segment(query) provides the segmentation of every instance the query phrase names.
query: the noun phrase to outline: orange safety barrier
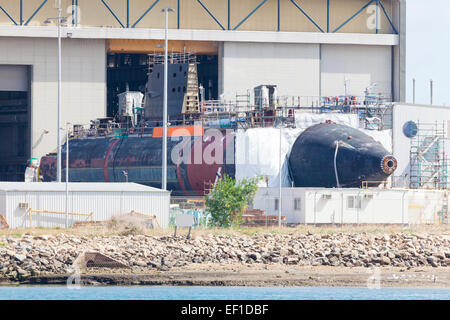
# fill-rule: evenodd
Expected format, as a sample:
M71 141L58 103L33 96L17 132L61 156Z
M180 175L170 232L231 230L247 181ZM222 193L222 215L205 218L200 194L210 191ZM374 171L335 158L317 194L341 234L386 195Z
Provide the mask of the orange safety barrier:
M167 133L168 137L185 136L202 136L204 135L204 131L203 127L199 126L174 126L172 127L168 127L167 129ZM162 137L163 135L163 127L153 128L153 137Z

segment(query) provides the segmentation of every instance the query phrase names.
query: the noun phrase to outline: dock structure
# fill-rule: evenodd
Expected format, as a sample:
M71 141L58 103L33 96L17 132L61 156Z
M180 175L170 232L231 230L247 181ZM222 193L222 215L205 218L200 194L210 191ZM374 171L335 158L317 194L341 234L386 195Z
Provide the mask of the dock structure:
M55 8L55 1L23 0L2 0L0 4L0 39L3 49L0 53L0 136L3 148L0 153L0 181L21 181L29 159L38 159L57 148L58 133L67 122L78 125L88 125L92 119L118 118L120 94L128 92L145 94L151 65L158 64L148 56L162 56L166 49L170 55L195 53L195 60L189 63L189 76L198 79L198 85L189 78L184 93L179 74L172 69L169 73L169 90L184 107L187 122L201 110L214 109L204 120L208 125L234 123L250 128L270 126L277 117L289 117L290 109L296 107L317 109L323 106L322 97L327 97L326 104L331 110L336 99L356 97L376 96L386 97L390 101L405 101L406 29L406 0L364 0L340 1L295 0L161 1L127 0L81 1L62 1L63 7ZM261 99L255 103L255 87L278 88L275 103ZM167 25L168 45L165 49L165 20L161 8L171 6ZM61 121L57 124L59 85L61 89ZM60 12L66 20L58 31L55 18ZM228 107L228 101L236 99L237 110L218 111ZM163 94L155 88L154 103ZM169 122L178 120L169 116ZM251 108L240 110L249 104Z

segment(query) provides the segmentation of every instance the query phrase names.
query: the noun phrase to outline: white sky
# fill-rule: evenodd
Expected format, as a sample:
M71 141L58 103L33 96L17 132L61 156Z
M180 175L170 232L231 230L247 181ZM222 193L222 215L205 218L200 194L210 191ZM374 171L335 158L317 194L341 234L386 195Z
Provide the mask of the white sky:
M406 102L412 102L412 78L416 78L416 103L430 104L430 79L434 79L434 104L450 106L450 0L407 0L407 25L406 76L407 87L406 98Z

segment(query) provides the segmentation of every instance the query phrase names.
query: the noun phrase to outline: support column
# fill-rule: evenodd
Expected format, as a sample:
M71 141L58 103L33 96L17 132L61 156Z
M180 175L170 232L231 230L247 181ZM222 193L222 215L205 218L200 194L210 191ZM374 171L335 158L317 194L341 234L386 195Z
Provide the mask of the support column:
M393 100L396 102L406 102L406 0L398 0L398 6L394 12L393 16L395 19L393 23L397 25L399 34L399 45L393 47L393 60L392 64L393 80Z

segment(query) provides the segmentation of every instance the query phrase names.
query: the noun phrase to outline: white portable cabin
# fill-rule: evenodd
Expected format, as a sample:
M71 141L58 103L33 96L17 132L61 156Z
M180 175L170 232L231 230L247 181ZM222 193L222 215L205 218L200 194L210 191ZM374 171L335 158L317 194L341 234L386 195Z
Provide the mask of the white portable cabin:
M445 191L435 190L391 189L380 189L376 188L362 189L308 188L282 188L281 215L286 217L286 224L425 224L439 224L442 220L443 210L449 206ZM279 188L260 188L253 202L253 208L265 210L267 215L279 215Z
M68 215L69 227L79 221L106 221L115 215L127 213L134 211L156 216L157 221L163 228L168 227L169 219L170 192L163 190L134 183L68 183L68 212L73 213L92 214L92 217L85 215ZM29 210L61 212L65 213L66 207L66 190L65 183L47 182L32 182L28 183L20 182L0 182L0 214L4 216L10 228L30 227ZM65 227L66 215L42 212L37 212L32 215L32 227Z

